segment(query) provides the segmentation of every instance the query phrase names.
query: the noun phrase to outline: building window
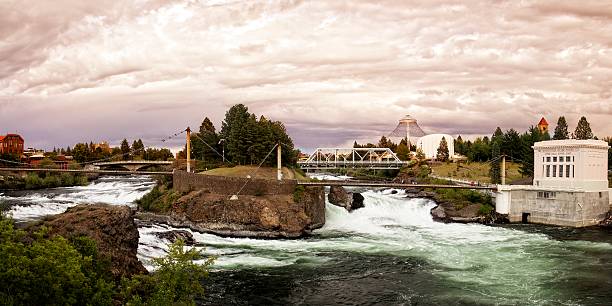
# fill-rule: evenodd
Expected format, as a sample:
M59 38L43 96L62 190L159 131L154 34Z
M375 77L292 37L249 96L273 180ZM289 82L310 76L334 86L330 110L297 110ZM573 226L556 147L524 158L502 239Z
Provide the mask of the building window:
M559 162L564 162L564 157L562 156L560 157L559 158Z
M551 161L551 157L546 157L546 161L549 162Z
M559 177L562 178L563 178L563 169L564 169L563 165L559 165Z
M550 177L550 165L546 165L546 177Z
M570 156L566 156L566 161L569 162L571 161L571 157Z
M557 166L555 165L553 165L552 168L552 177L556 177Z
M572 178L576 177L575 176L575 165L572 165Z
M555 157L557 156L553 157L553 162L557 162L557 157Z
M538 192L537 194L537 198L544 199L552 199L556 198L556 192Z
M566 177L569 178L570 176L570 165L566 165Z

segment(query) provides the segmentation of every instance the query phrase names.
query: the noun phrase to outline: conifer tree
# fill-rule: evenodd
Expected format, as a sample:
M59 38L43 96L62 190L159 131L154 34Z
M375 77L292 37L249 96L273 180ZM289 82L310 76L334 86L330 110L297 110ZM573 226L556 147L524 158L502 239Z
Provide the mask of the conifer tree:
M448 144L445 138L446 137L442 137L440 144L437 151L437 157L436 155L437 160L442 161L444 162L449 160L449 153Z
M130 158L130 147L128 142L127 139L124 139L121 143L121 147L122 159L125 160L129 160Z
M491 151L492 160L489 173L491 182L493 184L500 184L501 182L501 156L500 145L498 141L494 141L492 144L492 153Z
M569 137L568 126L566 120L564 116L560 116L557 122L557 125L555 129L553 139L555 140L559 140L568 139Z
M584 140L589 139L593 139L593 134L589 123L586 118L586 117L582 116L579 121L574 133L576 139Z

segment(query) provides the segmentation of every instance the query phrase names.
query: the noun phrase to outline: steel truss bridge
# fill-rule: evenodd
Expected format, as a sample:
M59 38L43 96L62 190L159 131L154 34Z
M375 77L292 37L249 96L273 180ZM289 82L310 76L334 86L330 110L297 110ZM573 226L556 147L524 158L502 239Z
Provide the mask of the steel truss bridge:
M317 148L308 159L297 162L301 169L306 170L320 170L344 168L358 168L378 170L391 169L399 169L407 163L402 161L388 148Z

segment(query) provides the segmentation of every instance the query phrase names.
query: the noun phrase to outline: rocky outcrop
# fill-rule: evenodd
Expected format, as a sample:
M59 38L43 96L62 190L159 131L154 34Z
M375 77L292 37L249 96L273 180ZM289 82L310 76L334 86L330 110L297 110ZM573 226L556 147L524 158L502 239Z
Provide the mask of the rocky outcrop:
M612 211L609 211L607 214L605 219L600 222L600 226L605 227L612 228Z
M32 226L30 230L35 230L43 226L47 228L49 237L59 235L69 240L84 236L91 238L96 242L100 256L109 260L111 273L118 279L124 276L146 273L147 271L137 257L137 252L139 237L138 229L134 221L134 213L129 207L100 204L89 205L83 204L70 208L62 214L52 216Z
M345 188L341 186L331 186L329 194L328 199L331 204L345 208L348 211L350 211L364 207L364 198L360 193L347 192Z
M221 236L267 238L295 238L307 235L313 230L322 227L325 222L325 196L323 187L309 187L291 194L267 195L258 196L248 195L240 195L237 200L231 200L229 195L211 193L206 190L193 191L178 199L167 214L154 214L139 211L138 218L168 224L172 226L189 228L196 231L215 234Z
M414 188L406 189L407 198L425 198L433 200L437 205L436 207L432 208L430 212L434 221L448 223L472 223L491 224L508 223L508 220L506 216L493 212L486 214L481 214L481 208L482 204L459 201L461 202L447 200L439 196L437 193Z
M154 233L157 237L161 239L165 239L172 243L180 239L181 240L188 246L193 246L195 243L193 236L190 232L183 230L171 230L173 231L159 232Z

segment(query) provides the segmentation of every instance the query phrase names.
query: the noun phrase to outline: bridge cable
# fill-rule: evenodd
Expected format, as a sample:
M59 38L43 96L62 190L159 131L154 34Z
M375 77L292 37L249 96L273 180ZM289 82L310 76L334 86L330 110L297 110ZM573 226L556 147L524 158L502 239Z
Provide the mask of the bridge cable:
M263 159L255 170L247 179L247 180L240 189L234 196L238 196L250 181L256 174L263 164L274 150L277 148L278 144L275 144L273 148L269 151L265 158Z

